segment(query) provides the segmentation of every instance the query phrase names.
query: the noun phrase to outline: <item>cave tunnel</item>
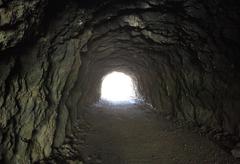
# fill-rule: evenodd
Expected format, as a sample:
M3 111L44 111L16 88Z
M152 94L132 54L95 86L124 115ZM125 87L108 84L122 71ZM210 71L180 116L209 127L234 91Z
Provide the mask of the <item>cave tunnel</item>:
M122 0L92 0L88 1L78 0L33 0L29 1L21 0L0 0L0 164L145 164L240 164L240 38L240 6L237 0L134 0L130 1Z

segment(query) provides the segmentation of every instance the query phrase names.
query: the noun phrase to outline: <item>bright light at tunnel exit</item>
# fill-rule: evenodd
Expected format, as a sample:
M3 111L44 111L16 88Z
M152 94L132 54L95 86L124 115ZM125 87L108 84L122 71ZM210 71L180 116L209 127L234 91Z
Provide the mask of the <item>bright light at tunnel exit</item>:
M120 72L113 72L105 76L102 82L101 91L101 99L104 100L115 103L126 102L133 102L136 97L136 93L135 93L133 81L130 76Z

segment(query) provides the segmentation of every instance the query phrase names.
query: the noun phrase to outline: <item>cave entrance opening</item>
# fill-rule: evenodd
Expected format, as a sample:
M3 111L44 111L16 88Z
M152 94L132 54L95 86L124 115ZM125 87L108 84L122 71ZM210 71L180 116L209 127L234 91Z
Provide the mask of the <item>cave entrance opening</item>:
M103 77L102 83L101 86L101 100L109 102L115 104L127 104L134 103L137 99L136 88L133 79L128 75L122 72L118 72L114 71L115 72L110 73Z

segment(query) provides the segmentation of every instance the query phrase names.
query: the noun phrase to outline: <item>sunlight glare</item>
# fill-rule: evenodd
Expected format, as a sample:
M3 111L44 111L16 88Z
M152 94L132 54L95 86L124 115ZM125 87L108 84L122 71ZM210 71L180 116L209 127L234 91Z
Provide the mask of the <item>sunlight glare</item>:
M135 99L136 95L134 89L134 87L132 79L127 75L123 73L119 72L113 72L104 77L101 88L101 99L104 100L112 102L119 102L130 101L134 99Z

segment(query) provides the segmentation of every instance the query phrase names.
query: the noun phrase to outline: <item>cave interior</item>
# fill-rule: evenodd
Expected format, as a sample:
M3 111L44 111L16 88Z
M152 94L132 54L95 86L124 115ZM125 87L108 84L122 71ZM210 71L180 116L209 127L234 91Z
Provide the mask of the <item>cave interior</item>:
M240 163L240 40L240 4L235 0L135 0L131 1L121 0L90 0L86 1L80 0L0 0L0 163L7 164L84 164L124 164L160 164L194 164L198 163L215 164L234 164Z

